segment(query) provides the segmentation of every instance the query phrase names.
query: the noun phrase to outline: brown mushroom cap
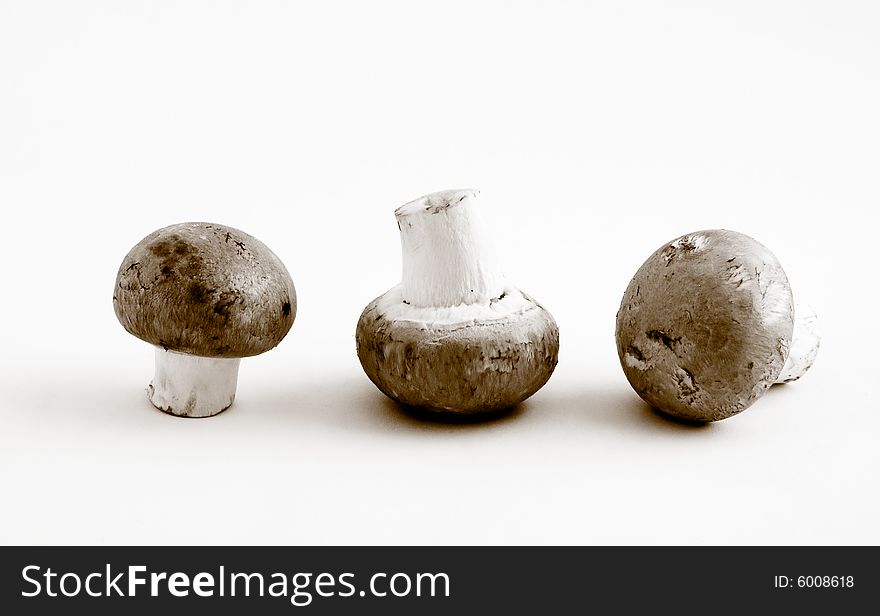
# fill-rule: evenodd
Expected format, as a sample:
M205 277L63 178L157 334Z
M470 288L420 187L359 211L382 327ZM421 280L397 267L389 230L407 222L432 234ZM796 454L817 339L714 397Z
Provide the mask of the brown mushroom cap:
M290 330L296 314L296 297L293 283L285 266L273 252L257 239L237 229L213 223L192 222L172 225L151 233L130 250L119 268L113 300L116 316L128 332L145 341L165 349L198 356L233 358L257 355L275 347Z
M444 324L388 319L378 310L384 295L369 304L362 313L356 328L357 353L364 370L373 383L390 398L407 405L435 410L462 413L490 412L510 407L526 399L540 389L550 377L557 363L559 343L558 327L549 312L524 294L530 305L526 310L493 320Z
M694 421L716 421L739 413L758 399L776 380L788 355L793 329L793 299L787 278L777 259L768 249L747 235L725 230L709 230L688 234L660 247L638 270L624 294L616 320L616 346L625 375L636 392L651 405L671 415Z

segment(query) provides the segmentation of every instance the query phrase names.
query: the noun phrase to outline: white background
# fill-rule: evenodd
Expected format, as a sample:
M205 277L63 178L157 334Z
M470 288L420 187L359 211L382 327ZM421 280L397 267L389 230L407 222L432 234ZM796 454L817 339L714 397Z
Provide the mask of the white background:
M587 3L541 2L0 2L0 203L2 207L2 398L0 410L0 539L3 543L540 544L880 544L877 270L880 143L880 10L875 2ZM472 425L429 424L406 416L367 381L355 356L353 329L362 307L400 279L400 255L394 208L429 191L478 187L509 278L544 304L561 324L559 369L544 388L508 418ZM618 364L613 338L615 312L631 275L657 246L688 231L722 227L750 234L773 250L789 273L797 299L808 299L821 315L825 337L817 364L801 382L777 388L735 418L698 428L673 423L650 410L629 387ZM243 229L269 245L289 267L300 297L294 329L275 351L243 361L235 406L212 420L179 420L153 409L143 393L152 373L153 350L121 329L110 302L117 268L128 249L155 228L186 220L214 221Z

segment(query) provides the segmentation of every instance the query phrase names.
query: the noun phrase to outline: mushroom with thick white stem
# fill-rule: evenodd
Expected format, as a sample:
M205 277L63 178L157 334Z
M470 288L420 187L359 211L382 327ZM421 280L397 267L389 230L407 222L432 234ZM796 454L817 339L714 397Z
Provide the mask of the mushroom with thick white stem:
M810 367L818 351L819 339L815 313L804 307L802 315L795 319L795 305L787 276L775 256L761 244L744 234L726 230L708 230L687 234L658 248L639 269L624 293L616 320L616 343L621 365L630 384L646 402L672 416L698 422L721 420L741 412L763 395L774 383L796 380Z
M259 240L237 229L213 223L190 222L172 225L153 232L133 247L123 260L118 272L113 300L115 312L120 322L129 333L155 346L155 375L148 389L149 398L153 405L170 414L187 417L209 417L229 408L235 397L240 358L257 355L274 348L290 330L296 314L296 294L290 275L281 260Z
M398 208L395 213L400 231L402 250L402 282L369 304L361 315L356 328L357 355L368 377L384 394L405 405L447 413L470 414L496 411L510 407L528 398L547 382L557 363L560 332L552 316L540 304L505 281L496 265L476 209L477 190L452 190L427 195Z

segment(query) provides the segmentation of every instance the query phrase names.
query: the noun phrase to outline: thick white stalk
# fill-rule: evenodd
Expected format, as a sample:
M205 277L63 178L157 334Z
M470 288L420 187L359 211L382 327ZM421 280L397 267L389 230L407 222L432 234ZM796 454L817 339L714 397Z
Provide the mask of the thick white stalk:
M403 301L415 307L447 307L475 304L487 304L504 293L503 277L497 267L475 203L479 193L474 190L450 190L427 195L398 208L395 213L400 230L402 250L402 279L401 288Z
M818 322L818 316L810 305L803 303L795 303L795 318L792 342L788 356L781 372L775 383L778 384L792 382L802 377L812 365L818 353L821 340L821 334Z
M159 409L177 416L188 417L208 417L220 413L234 402L240 358L212 358L189 355L165 350L157 346L155 357L155 374L148 390L149 400Z

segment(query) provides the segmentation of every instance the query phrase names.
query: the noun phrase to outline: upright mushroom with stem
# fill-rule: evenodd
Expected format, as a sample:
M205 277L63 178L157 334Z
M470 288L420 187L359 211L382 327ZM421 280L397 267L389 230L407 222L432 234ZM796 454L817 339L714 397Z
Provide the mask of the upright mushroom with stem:
M158 408L170 414L187 417L209 417L230 407L235 397L240 358L261 354L275 347L291 329L296 313L296 296L294 286L286 267L274 253L257 239L237 229L213 223L192 222L172 225L153 232L133 247L123 260L118 272L113 301L118 320L129 333L155 346L155 375L148 389L149 400Z
M621 365L632 387L647 403L672 416L700 423L725 419L747 409L775 383L794 381L809 369L818 352L819 336L815 315L806 305L796 308L800 315L795 319L795 305L787 276L775 256L767 248L744 234L726 230L708 230L686 234L660 247L641 266L625 290L616 319L616 343Z
M511 407L532 395L548 381L558 361L559 330L551 314L530 297L505 281L497 266L477 210L477 190L451 190L427 195L398 208L395 213L400 231L402 251L402 282L369 304L362 313L356 328L357 355L368 377L384 394L405 405L441 412L467 414L491 412Z

